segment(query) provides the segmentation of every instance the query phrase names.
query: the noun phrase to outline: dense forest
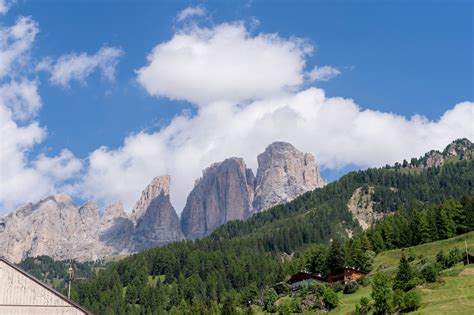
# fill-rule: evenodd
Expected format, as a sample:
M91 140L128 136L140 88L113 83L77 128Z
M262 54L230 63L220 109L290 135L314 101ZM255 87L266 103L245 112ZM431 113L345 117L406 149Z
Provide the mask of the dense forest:
M264 305L270 288L301 268L306 268L325 273L341 265L351 265L369 271L374 254L387 249L411 245L448 237L474 229L474 161L470 158L451 161L440 167L420 167L416 165L418 160L389 167L353 172L324 187L305 194L291 202L254 215L246 221L234 221L221 226L210 236L199 240L177 242L164 247L151 249L131 256L110 265L91 279L73 285L72 297L85 307L98 314L159 314L164 313L187 314L201 314L234 313L237 308L245 309L251 303ZM366 186L374 187L373 201L375 211L397 214L388 216L363 233L347 208L347 203L355 189ZM330 300L332 293L328 290L321 294ZM347 231L356 236L349 240Z

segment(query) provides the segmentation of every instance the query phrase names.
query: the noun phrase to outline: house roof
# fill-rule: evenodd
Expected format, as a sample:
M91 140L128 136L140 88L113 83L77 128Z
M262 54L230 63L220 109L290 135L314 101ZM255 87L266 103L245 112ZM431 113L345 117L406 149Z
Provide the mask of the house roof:
M301 271L300 271L290 277L290 278L287 282L291 284L297 282L304 280L311 279L317 280L320 281L325 281L325 278L319 275L309 273Z
M66 297L48 285L40 281L14 264L9 261L2 256L0 256L0 262L3 262L23 275L36 283L45 289L49 291L61 299L87 314L93 314L75 302Z
M342 272L344 272L346 270L353 271L362 274L368 274L368 272L358 269L351 267L342 267L337 269L328 276L339 274Z

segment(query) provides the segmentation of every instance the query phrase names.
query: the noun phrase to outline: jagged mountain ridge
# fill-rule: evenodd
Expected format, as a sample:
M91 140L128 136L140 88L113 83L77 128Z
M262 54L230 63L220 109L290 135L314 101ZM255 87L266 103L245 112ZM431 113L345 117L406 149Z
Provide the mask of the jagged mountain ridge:
M197 181L187 200L186 206L183 211L181 220L183 232L188 239L192 239L208 235L220 225L235 219L244 220L253 214L291 200L306 192L319 187L323 187L325 183L320 174L313 155L299 151L289 143L281 142L273 142L257 158L258 163L257 176L253 174L252 170L247 168L242 158L231 158L219 163L215 163L205 170L201 179Z
M63 193L48 197L35 204L28 204L0 219L0 253L13 261L18 261L28 256L49 255L56 259L75 258L79 260L92 260L112 255L129 254L153 246L159 246L184 238L179 219L169 200L169 176L156 177L146 188L129 216L120 203L108 205L100 219L97 207L94 202L89 202L80 207L74 205L71 198ZM218 220L202 221L206 228L193 235L187 235L190 239L211 233L213 229L231 219L244 219L258 212L255 200L258 185L275 184L278 191L299 191L290 185L298 182L303 185L308 179L306 167L311 164L311 158L304 154L298 159L290 160L300 166L295 174L291 175L291 165L283 163L269 163L270 167L268 173L283 171L286 179L283 183L290 183L286 188L276 181L271 180L266 184L246 168L244 161L238 158L232 158L213 165L203 172L203 177L197 181L195 188L205 184L206 189L199 191L200 197L195 199L207 205L209 200L220 200L216 212ZM413 159L404 166L398 163L392 168L407 170L434 167L441 164L431 164L427 161L432 155L442 156L442 163L450 163L460 160L473 160L474 145L467 139L459 139L448 145L444 151L431 151L419 159ZM353 205L363 205L351 211L354 217L358 219L355 213L359 212L364 220L365 207L374 197L369 188L368 196L353 194ZM239 196L241 208L235 209L231 196ZM380 203L373 203L373 211L380 213ZM309 183L316 186L317 180ZM242 194L230 193L239 190ZM370 226L372 219L365 222ZM315 164L315 174L319 175ZM355 191L361 187L353 187ZM286 202L281 198L280 203ZM365 196L363 201L360 196Z
M95 260L109 256L129 254L155 246L162 246L174 241L197 238L207 235L220 225L235 219L244 220L254 213L278 204L292 200L302 193L324 185L313 156L296 150L291 144L278 142L270 145L258 158L257 179L251 169L247 168L242 158L231 158L212 165L205 170L189 196L181 221L170 201L170 176L156 176L146 188L145 188L129 216L120 202L106 206L101 218L95 202L88 202L78 208L66 194L59 194L48 197L35 204L29 204L16 210L0 220L0 252L15 263L29 256L47 255L57 259Z

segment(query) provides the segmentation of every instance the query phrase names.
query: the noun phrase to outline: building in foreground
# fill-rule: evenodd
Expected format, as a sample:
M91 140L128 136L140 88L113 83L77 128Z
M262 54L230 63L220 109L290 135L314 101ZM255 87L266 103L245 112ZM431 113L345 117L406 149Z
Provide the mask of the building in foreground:
M92 314L76 303L67 298L52 288L38 280L0 256L0 314L5 315L30 315L49 314L73 315Z

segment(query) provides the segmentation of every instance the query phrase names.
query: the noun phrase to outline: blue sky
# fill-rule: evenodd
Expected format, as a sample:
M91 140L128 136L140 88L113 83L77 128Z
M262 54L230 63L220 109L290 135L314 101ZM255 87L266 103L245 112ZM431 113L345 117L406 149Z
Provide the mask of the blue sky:
M110 81L97 68L80 80L69 80L64 86L51 81L53 70L36 71L14 70L0 81L0 85L23 78L34 81L41 99L41 108L27 120L15 120L19 127L36 122L45 130L46 135L20 152L19 156L24 158L22 170L39 171L35 163L40 155L52 159L66 148L74 156L64 163L77 160L80 165L66 175L51 175L45 171L41 173L46 179L45 190L33 196L65 190L80 200L94 199L103 204L119 199L128 206L152 176L177 172L182 166L166 160L190 159L195 159L187 181L182 174L176 174L174 203L181 207L194 179L206 165L231 155L243 155L250 167L255 168L256 161L248 161L267 145L264 141L289 140L301 149L315 154L328 178L333 179L348 169L379 165L420 154L428 148L445 146L448 138L460 136L472 137L472 103L462 109L470 115L453 114L450 123L459 117L460 129L448 132L450 125L436 124L445 113L460 103L473 101L473 4L469 1L390 1L378 3L371 1L276 1L270 5L268 1L38 1L19 0L7 3L9 11L0 16L0 26L6 28L16 24L20 16L31 17L37 24L39 31L28 49L28 68L34 68L47 57L55 64L63 55L84 53L91 57L104 47L112 47L121 53L114 66L115 74ZM303 68L294 70L303 78L315 67L327 66L340 72L331 80L306 79L282 91L253 95L232 101L251 107L254 101L265 101L284 96L290 98L300 92L314 88L324 90L326 98L341 97L348 105L351 98L360 112L371 110L367 134L380 132L377 126L385 130L404 118L410 129L416 125L416 140L405 142L406 135L386 135L387 143L360 135L362 153L341 139L332 147L331 137L321 138L306 131L286 137L284 132L260 131L246 151L241 153L241 144L218 151L218 138L200 138L189 141L212 143L204 155L195 155L185 141L170 144L170 140L182 134L178 127L169 128L165 148L153 153L140 153L140 166L132 149L128 150L123 141L141 143L136 135L164 137L160 132L169 127L174 117L184 117L190 120L208 111L220 112L220 107L197 104L192 95L172 96L167 92L151 92L152 86L138 80L138 70L149 66L148 56L157 45L169 43L180 31L198 37L190 28L206 29L212 32L225 23L242 23L248 40L263 34L275 34L281 43L294 43L296 37L312 48L312 53L294 57L305 63ZM89 157L102 146L107 146L104 164L115 164L113 158L122 155L121 168L104 170ZM114 187L114 191L98 195L93 191L129 171L131 178L125 179L133 188ZM26 189L12 200L0 200L4 209L29 200L31 193ZM200 8L202 12L178 22L177 14L187 8ZM201 122L196 119L182 130L197 128L196 124L210 124L216 133L227 133L203 118ZM397 154L385 155L379 153L393 141ZM424 123L411 121L412 115L423 115ZM301 121L283 121L292 130L291 124L305 124ZM265 39L269 49L277 45L271 40ZM386 115L395 117L384 127ZM94 174L103 172L109 174L100 179ZM173 93L181 91L181 86L173 86ZM209 134L199 128L193 134ZM197 86L206 84L205 74ZM153 146L153 139L147 139L146 146ZM338 151L347 144L347 153ZM381 145L372 151L363 148ZM143 162L144 156L156 162ZM234 78L230 69L226 78ZM245 119L236 128L247 125ZM344 124L333 131L344 130ZM247 78L235 77L236 82Z

